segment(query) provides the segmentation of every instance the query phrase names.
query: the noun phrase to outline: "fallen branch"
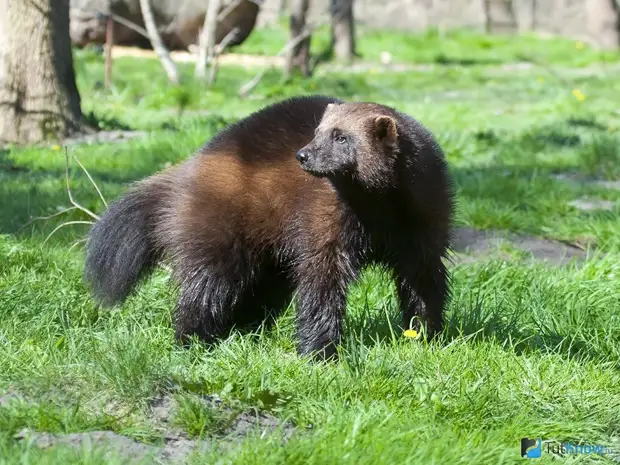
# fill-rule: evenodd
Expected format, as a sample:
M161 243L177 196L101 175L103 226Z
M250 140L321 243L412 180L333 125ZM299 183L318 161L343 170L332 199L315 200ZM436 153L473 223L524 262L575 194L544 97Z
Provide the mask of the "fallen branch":
M57 231L66 226L77 224L93 224L100 217L77 202L73 196L70 184L70 162L68 150L65 146L65 177L66 191L70 202L72 206L63 209L55 213L45 216L37 217L33 218L20 229L24 228L36 221L52 219L71 211L78 210L88 215L93 220L77 220L64 222L53 229L43 242L45 244ZM90 182L94 187L103 203L107 208L107 203L99 188L90 174L79 160L72 154L71 156L85 173ZM76 245L75 243L71 248Z

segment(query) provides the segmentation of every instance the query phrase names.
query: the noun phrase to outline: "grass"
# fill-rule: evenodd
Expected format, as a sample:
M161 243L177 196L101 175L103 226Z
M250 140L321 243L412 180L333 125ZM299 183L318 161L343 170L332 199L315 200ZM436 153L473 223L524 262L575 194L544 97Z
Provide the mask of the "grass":
M613 52L597 51L579 41L558 38L548 39L534 33L522 34L518 41L509 35L483 35L467 29L459 29L442 32L435 28L430 28L424 32L415 34L404 32L378 30L360 24L358 43L361 59L378 61L383 52L389 52L395 62L450 64L466 66L477 65L496 65L505 63L534 61L543 63L578 67L609 62L617 62L617 54ZM260 55L274 55L279 52L289 38L285 20L280 24L256 30L243 44L235 48L233 52ZM330 30L328 25L316 29L311 39L311 51L317 55L325 54L330 45Z
M170 318L175 296L164 270L159 270L121 307L106 312L95 307L82 282L83 255L80 247L68 248L88 230L83 224L61 229L45 246L43 240L62 218L25 225L31 216L48 215L68 205L64 184L64 152L53 146L6 149L0 157L0 290L0 464L128 463L124 458L104 456L97 447L37 449L31 442L12 439L22 428L59 433L108 430L148 443L158 443L163 429L149 420L147 405L152 397L172 392L180 405L172 422L193 437L209 438L230 422L229 414L202 403L200 395L216 395L235 408L253 407L297 426L292 438L283 446L283 432L249 436L231 447L202 451L190 463L232 463L299 464L454 463L505 464L521 462L519 440L524 437L620 446L620 211L582 212L567 205L572 200L587 195L620 202L620 191L559 178L558 174L618 180L620 115L615 100L620 88L616 75L585 66L618 65L619 55L598 53L565 40L487 37L457 31L440 40L436 34L402 36L376 32L360 41L360 53L371 62L386 48L401 62L434 62L430 69L388 73L378 65L366 74L320 69L312 79L284 82L278 70L269 71L250 99L238 100L236 92L256 71L225 65L211 90L190 82L192 67L180 65L187 83L180 90L168 88L158 62L130 59L115 60L113 90L102 90L103 59L85 50L76 54L76 71L84 109L101 127L147 130L148 137L119 143L72 147L110 201L122 193L129 184L188 156L223 126L274 100L301 93L326 93L353 100L373 100L395 106L419 118L435 133L447 153L458 191L458 224L478 228L495 228L594 245L597 251L583 263L557 267L525 264L514 251L506 250L511 259L490 258L453 267L454 291L441 341L431 344L394 333L398 318L394 285L379 271L370 268L350 292L341 362L334 364L310 364L294 355L294 308L289 308L273 329L255 334L235 333L211 350L197 344L185 350L174 344ZM74 169L71 186L78 201L97 213L104 206L82 173ZM239 51L271 53L280 36L259 30ZM519 60L524 50L546 65L527 68L497 66ZM612 463L611 458L567 457L566 463ZM85 214L71 211L65 219L86 220ZM545 452L540 463L553 462ZM575 88L586 98L575 98ZM441 53L451 60L436 60Z

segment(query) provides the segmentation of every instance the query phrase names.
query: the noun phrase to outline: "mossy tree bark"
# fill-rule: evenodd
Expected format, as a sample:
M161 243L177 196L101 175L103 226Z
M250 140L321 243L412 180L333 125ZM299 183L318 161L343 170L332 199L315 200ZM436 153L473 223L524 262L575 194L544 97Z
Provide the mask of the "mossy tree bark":
M39 142L53 138L61 139L79 130L82 122L79 93L76 85L69 29L69 0L0 0L0 142L22 144Z

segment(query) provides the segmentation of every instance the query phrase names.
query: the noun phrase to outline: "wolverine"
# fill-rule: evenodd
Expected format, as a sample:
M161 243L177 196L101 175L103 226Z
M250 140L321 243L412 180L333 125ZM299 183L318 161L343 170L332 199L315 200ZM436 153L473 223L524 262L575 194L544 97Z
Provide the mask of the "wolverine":
M110 306L122 303L137 285L161 261L168 263L179 295L174 314L175 338L185 344L194 336L210 344L226 336L233 327L259 323L269 315L277 315L296 297L297 353L322 359L335 356L341 336L348 289L366 265L376 264L390 270L395 281L402 314L403 329L425 329L431 338L443 329L443 312L450 292L449 277L444 261L450 247L454 202L452 184L444 154L431 133L415 119L391 107L371 102L349 102L326 96L305 96L288 99L265 107L220 131L189 159L133 184L121 198L115 201L91 228L86 247L85 278L99 304Z

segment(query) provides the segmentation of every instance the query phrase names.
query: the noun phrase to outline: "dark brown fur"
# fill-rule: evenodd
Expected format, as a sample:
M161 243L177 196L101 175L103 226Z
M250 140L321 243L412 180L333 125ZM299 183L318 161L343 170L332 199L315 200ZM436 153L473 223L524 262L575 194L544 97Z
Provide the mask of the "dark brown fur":
M442 153L429 133L414 120L389 108L374 104L345 104L333 98L315 96L292 99L267 107L219 133L193 158L139 183L109 209L91 231L87 249L86 276L99 300L107 304L122 302L147 269L164 257L171 263L180 292L175 318L176 337L183 341L193 334L210 343L226 335L233 325L260 322L268 312L276 314L284 309L296 290L299 298L298 323L299 352L332 355L339 340L348 286L368 263L381 263L393 270L398 285L405 327L419 327L414 317L421 317L432 335L442 329L442 313L448 292L448 279L442 260L448 250L452 211L452 190ZM337 150L328 144L335 131L350 136L347 162L340 163ZM295 153L303 147L312 160L331 160L331 169L316 168L296 161Z

